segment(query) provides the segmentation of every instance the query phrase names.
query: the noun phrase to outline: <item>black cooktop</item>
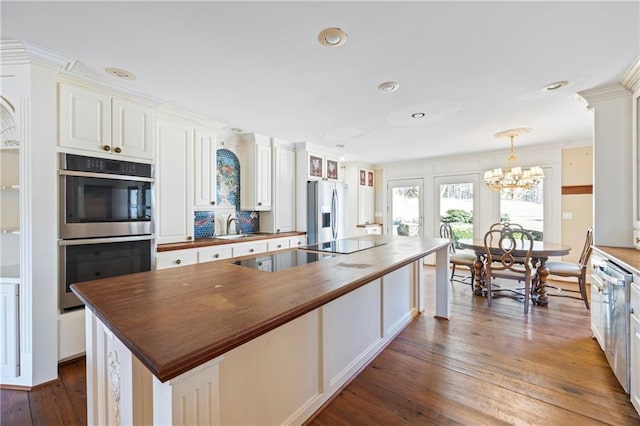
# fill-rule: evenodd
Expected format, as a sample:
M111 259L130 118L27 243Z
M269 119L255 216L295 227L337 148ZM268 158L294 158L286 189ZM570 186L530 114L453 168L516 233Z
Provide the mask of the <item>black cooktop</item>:
M386 244L386 242L382 242L366 240L350 239L343 239L341 240L336 240L300 247L301 249L326 252L334 253L347 254L379 246Z
M334 257L333 255L321 253L316 253L294 250L269 255L265 255L233 262L233 264L263 271L271 272L275 272L315 262L324 259Z

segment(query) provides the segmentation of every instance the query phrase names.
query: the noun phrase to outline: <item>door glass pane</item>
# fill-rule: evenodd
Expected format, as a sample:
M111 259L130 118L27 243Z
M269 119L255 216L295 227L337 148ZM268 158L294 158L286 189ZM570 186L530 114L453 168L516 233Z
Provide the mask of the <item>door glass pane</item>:
M500 195L500 218L501 222L507 221L512 223L516 223L521 225L531 233L534 240L543 241L544 220L543 197L543 185L539 185L529 190L520 190L512 192L506 191L502 191Z
M415 237L421 235L420 226L420 186L401 186L391 188L392 235L410 236Z
M473 183L468 182L466 183L444 184L440 185L439 191L440 195L440 216L441 222L446 222L450 223L453 233L453 237L456 242L460 239L473 239L473 206L474 202L473 195Z

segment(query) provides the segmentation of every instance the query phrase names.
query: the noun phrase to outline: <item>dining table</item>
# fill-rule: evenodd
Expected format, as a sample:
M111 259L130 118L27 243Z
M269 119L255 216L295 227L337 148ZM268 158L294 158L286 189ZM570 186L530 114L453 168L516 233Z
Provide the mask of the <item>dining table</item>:
M534 241L531 256L533 268L536 268L536 275L534 281L534 287L531 294L531 299L534 304L545 305L549 302L546 291L546 284L549 271L545 265L548 258L552 256L563 256L568 255L571 249L569 246L543 241ZM475 275L474 294L479 295L483 295L484 291L484 260L486 256L485 242L484 239L460 239L457 246L463 249L468 249L474 251L476 255L476 259L474 262ZM527 250L523 248L520 252L517 248L513 255L517 257L525 257ZM489 247L492 253L500 254L500 249ZM516 244L522 245L524 241L516 239Z

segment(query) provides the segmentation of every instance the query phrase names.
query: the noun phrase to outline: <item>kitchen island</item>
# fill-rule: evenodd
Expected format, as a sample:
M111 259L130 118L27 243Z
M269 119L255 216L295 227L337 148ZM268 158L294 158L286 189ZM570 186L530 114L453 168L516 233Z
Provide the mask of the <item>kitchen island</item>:
M75 284L72 289L86 305L87 363L87 405L90 424L300 424L314 413L355 375L422 310L422 259L429 254L436 253L436 316L449 317L448 240L381 236L359 238L386 244L349 254L339 254L308 264L274 272L264 272L225 261L194 265Z

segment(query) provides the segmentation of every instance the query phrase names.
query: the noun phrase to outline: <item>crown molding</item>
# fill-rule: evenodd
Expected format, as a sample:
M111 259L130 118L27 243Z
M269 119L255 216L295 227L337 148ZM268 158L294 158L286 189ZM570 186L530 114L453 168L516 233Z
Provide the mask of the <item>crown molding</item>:
M622 84L617 83L609 86L599 87L579 92L576 93L588 102L587 108L591 109L594 107L593 103L619 98L631 96L631 91L623 86Z
M49 50L19 40L7 39L2 39L0 42L0 57L3 64L10 65L20 65L34 63L58 69L65 67L68 63L73 62L73 59Z
M640 90L640 56L624 75L621 84L626 88L634 92Z

